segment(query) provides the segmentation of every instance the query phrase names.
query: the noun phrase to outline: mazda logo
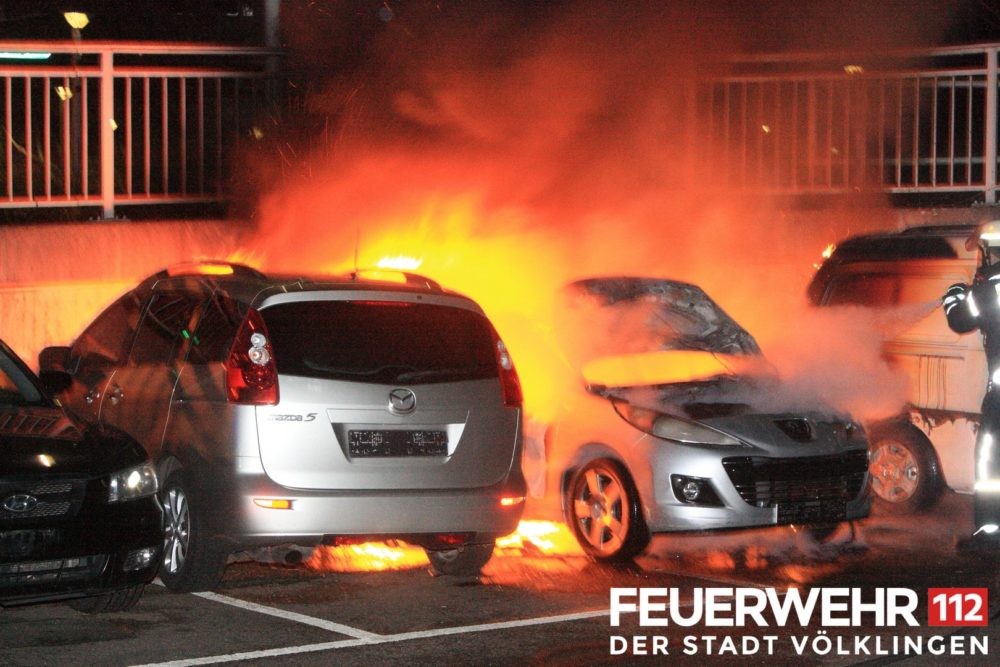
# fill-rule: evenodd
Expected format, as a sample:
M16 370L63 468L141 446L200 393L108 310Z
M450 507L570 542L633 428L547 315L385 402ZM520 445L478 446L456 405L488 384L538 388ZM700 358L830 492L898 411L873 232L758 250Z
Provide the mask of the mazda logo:
M413 412L416 407L416 399L415 395L410 389L398 388L390 392L389 397L389 410L396 414L408 414Z
M38 503L37 497L27 494L14 494L5 498L2 504L2 508L8 512L19 513L28 512L35 508Z

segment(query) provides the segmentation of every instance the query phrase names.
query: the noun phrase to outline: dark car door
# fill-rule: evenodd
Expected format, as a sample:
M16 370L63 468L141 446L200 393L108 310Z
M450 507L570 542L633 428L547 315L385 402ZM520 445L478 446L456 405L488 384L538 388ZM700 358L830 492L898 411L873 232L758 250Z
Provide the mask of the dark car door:
M70 371L73 382L62 399L69 410L86 421L93 423L99 419L106 388L113 374L127 361L131 345L138 324L143 302L142 295L136 291L131 291L116 301L98 316L83 332L71 347L67 367Z
M206 296L199 290L177 289L156 290L151 298L135 336L127 363L120 367L108 384L101 416L102 423L128 433L143 445L154 459L159 452L170 407L171 399L191 333L195 315Z

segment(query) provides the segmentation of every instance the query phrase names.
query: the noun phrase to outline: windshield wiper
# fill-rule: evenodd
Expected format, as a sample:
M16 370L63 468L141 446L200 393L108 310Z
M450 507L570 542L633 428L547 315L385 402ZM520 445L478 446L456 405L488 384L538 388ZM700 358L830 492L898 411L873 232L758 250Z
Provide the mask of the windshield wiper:
M463 367L459 368L450 368L432 369L400 373L397 377L397 381L405 383L418 380L437 379L453 377L461 377L474 374L479 369L475 367Z

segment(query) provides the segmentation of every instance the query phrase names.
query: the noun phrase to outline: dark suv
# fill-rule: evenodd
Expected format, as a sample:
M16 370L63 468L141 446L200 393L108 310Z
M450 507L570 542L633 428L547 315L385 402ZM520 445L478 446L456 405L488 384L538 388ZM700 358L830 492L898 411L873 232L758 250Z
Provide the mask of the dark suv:
M143 448L125 436L98 428L79 428L47 394L38 379L5 343L0 340L0 607L64 599L75 609L88 613L125 611L138 601L146 584L155 576L163 537L161 507L156 497L158 480Z
M69 348L46 348L39 357L42 369L68 372L73 383L62 399L79 417L124 431L142 443L156 464L166 518L166 539L160 578L175 591L210 589L219 581L229 553L282 544L313 546L361 536L401 539L424 546L435 572L459 574L477 573L492 554L495 538L514 531L522 513L526 485L521 471L522 399L518 377L505 347L478 304L415 275L321 277L275 276L226 262L177 266L151 276L106 309Z

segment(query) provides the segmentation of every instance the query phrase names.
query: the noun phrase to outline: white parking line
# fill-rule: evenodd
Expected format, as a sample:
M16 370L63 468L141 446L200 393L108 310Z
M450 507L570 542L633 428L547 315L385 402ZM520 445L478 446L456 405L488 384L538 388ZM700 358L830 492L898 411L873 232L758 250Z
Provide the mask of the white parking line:
M269 615L342 634L358 639L368 640L382 637L380 635L330 621L272 607L262 605L210 592L201 592L194 595L213 601L262 614Z
M344 631L349 630L357 638L346 640L196 658L143 665L136 667L182 667L271 658L298 654L446 636L499 630L590 619L610 615L610 610L601 610L475 625L409 632L390 635L379 635L305 616L209 593L199 595L208 599L228 604L235 602L234 606L299 622L305 622L316 627L325 627L341 634L351 634Z

